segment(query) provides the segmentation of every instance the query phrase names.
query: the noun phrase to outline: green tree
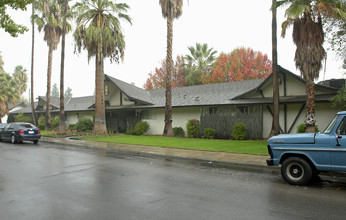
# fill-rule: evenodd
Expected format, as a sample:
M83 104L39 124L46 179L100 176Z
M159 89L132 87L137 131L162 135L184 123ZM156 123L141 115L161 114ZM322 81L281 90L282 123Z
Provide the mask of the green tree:
M286 20L282 25L282 36L285 36L287 27L293 25L293 40L297 47L295 55L295 60L296 66L300 71L302 76L306 83L306 132L315 132L315 105L314 82L319 76L319 72L322 67L322 61L325 57L326 53L323 47L324 38L324 34L322 25L322 21L324 18L331 17L339 19L345 19L345 8L342 0L308 0L304 1L300 0L282 0L276 2L273 6L273 8L277 8L281 6L288 6L285 12Z
M27 71L23 66L19 65L20 66L16 66L14 72L13 77L17 85L17 87L16 87L20 97L24 92L25 92L27 88L27 84L28 80Z
M1 50L0 52L0 72L4 72L4 71L3 67L4 63L1 53Z
M195 47L192 46L188 47L190 54L189 54L184 57L187 62L188 63L184 65L183 73L184 71L184 81L186 86L197 85L203 84L202 83L201 79L203 75L210 75L211 71L211 68L214 63L216 59L215 54L218 52L212 48L208 48L208 44L204 43L205 44L196 43Z
M323 25L328 42L330 46L330 49L336 53L339 57L344 58L346 57L345 49L346 45L346 19L336 19L332 17L327 17L324 22ZM345 7L345 4L342 6ZM345 11L345 9L342 10Z
M57 0L39 0L36 6L36 8L39 14L34 16L35 21L38 26L39 31L44 30L44 39L47 43L48 49L49 47L48 54L48 58L47 79L46 105L46 129L50 129L50 101L51 83L52 67L53 51L56 50L59 43L62 32L63 13L61 9L61 2ZM67 24L67 30L71 30L71 25Z
M111 62L114 61L117 63L124 58L125 42L119 19L121 19L131 24L131 18L126 13L129 7L126 3L114 3L108 0L83 0L75 4L73 8L77 13L77 26L74 33L74 37L76 44L76 48L80 53L82 49L88 49L88 60L95 56L95 63L96 68L95 73L95 87L96 91L95 100L95 116L94 133L101 133L106 132L105 112L104 91L104 58L109 57Z
M68 87L65 92L64 94L64 98L69 99L70 97L71 99L73 94L72 93L72 89L69 87Z
M160 0L159 3L161 7L162 11L162 15L167 21L167 54L166 59L167 69L166 86L166 90L165 94L166 98L165 111L165 123L164 128L163 135L173 137L174 135L172 127L172 102L171 85L171 81L173 65L172 51L173 37L173 18L179 18L182 14L183 0Z
M333 96L332 103L332 107L335 108L342 110L345 110L346 108L346 86L343 86L343 87L339 89L336 96L334 98Z
M58 98L59 96L59 91L58 87L56 83L54 83L51 91L51 97L55 97Z
M0 3L0 27L4 29L7 32L13 37L17 37L19 33L20 34L23 34L26 30L27 32L28 28L22 25L16 24L6 12L6 9L9 8L16 10L20 9L25 11L27 5L32 3L35 0L1 0Z
M210 73L210 69L211 67L214 63L216 59L215 54L218 52L212 48L208 48L208 44L204 43L205 44L196 43L196 47L191 46L187 48L190 50L190 54L184 57L187 62L188 65L190 65L194 66L205 74L206 74Z
M15 80L8 74L1 70L0 71L0 124L1 122L1 118L5 116L9 111L8 106L8 102L10 102L16 105L16 101L19 97L18 93L16 90L16 85L17 87Z

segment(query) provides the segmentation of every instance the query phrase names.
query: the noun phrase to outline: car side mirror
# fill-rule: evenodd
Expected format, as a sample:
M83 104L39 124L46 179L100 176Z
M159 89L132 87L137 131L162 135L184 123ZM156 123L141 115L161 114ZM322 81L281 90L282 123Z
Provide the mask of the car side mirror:
M339 130L336 135L336 139L337 145L335 146L341 146L339 142L339 138L340 139L343 137L339 134Z

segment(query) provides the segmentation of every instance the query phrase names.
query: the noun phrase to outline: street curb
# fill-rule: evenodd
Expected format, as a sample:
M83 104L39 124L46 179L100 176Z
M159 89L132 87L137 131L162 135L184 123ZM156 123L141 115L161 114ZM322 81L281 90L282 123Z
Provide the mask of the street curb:
M209 160L200 158L196 158L186 157L174 155L164 155L147 152L134 151L130 151L122 149L112 149L94 146L93 142L87 141L82 145L81 143L76 144L72 143L64 143L57 141L58 142L47 140L41 139L41 143L42 142L53 144L57 144L76 148L100 152L104 152L110 156L131 156L144 157L169 161L174 162L194 164L198 164L202 166L217 168L236 169L236 170L252 172L259 173L280 174L279 167L272 167L260 165L250 164L235 162L215 160ZM126 146L126 144L122 144L120 145Z

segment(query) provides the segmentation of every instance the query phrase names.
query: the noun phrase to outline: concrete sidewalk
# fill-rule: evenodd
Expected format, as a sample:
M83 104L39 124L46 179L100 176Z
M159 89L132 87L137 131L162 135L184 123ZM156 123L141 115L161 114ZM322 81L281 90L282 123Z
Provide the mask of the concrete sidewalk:
M68 138L62 138L42 137L41 142L47 142L73 146L86 149L99 150L122 155L132 155L156 158L161 158L169 160L185 160L199 162L206 164L222 167L233 167L250 169L258 172L270 172L277 171L279 167L268 167L266 164L266 160L270 155L266 156L232 153L220 152L204 151L169 148L135 145L100 142L87 141Z

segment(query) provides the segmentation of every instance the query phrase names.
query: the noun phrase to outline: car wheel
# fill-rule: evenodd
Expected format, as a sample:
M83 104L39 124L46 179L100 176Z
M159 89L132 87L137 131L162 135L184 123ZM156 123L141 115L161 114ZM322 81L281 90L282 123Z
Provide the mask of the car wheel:
M282 164L281 169L281 173L284 180L288 183L292 185L306 185L311 179L312 175L312 171L311 167L307 161L301 158L297 157L290 157L285 160Z
M33 143L36 144L38 143L38 140L34 140Z
M18 142L18 141L15 136L16 135L12 135L11 138L11 143L13 144L17 144Z

